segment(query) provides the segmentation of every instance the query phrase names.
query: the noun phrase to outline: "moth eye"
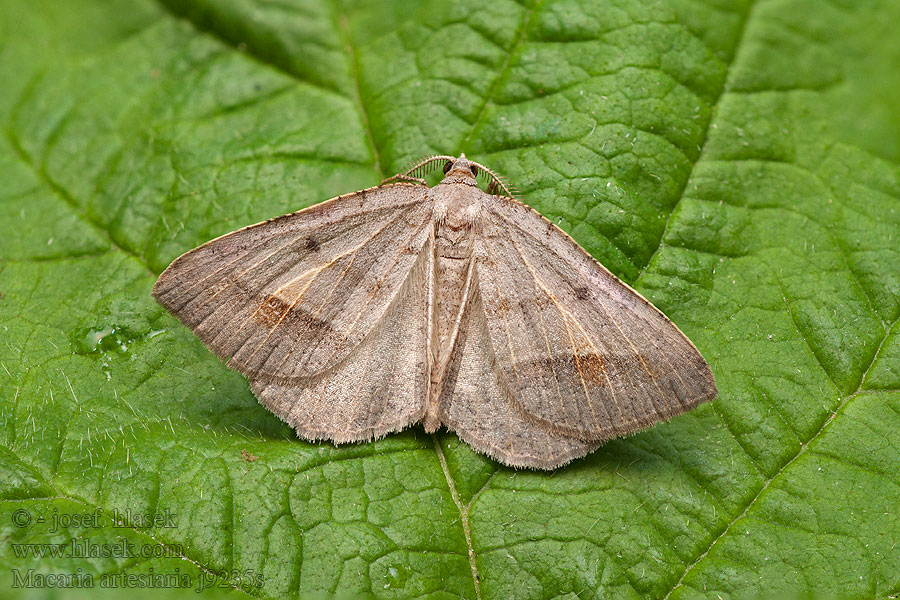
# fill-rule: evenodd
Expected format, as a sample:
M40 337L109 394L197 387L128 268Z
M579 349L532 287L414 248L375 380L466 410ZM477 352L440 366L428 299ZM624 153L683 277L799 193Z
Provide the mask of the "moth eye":
M473 176L477 176L478 172L478 167L475 165L470 165L470 169L473 175Z
M444 166L443 169L443 173L446 175L448 173L452 166L452 161L447 161Z

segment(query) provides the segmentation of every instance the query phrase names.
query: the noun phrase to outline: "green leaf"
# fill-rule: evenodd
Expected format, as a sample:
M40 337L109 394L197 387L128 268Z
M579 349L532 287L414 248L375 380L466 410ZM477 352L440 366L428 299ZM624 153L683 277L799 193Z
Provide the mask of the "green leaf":
M0 581L11 585L25 574L90 574L93 578L174 573L254 596L355 595L390 598L719 598L813 592L851 598L891 597L900 593L900 164L900 40L895 31L900 5L890 0L648 0L476 2L173 0L6 1L0 11L0 563ZM720 399L548 474L500 468L449 434L428 436L418 427L373 443L338 447L305 443L255 401L244 379L224 366L148 296L156 276L175 256L219 234L376 183L420 154L463 152L505 173L531 203L669 315L712 363ZM150 556L39 557L20 553L73 540L108 548L125 540ZM100 514L90 526L73 517Z

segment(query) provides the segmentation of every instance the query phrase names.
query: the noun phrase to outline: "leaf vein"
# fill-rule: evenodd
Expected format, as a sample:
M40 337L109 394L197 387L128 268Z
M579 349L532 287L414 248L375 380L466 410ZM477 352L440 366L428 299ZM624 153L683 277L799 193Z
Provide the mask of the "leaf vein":
M663 600L667 600L677 588L681 587L686 577L709 553L716 545L732 528L736 523L745 517L769 487L772 482L786 471L788 467L805 454L812 443L822 435L840 412L854 399L861 393L866 376L877 358L885 342L889 336L887 332L868 366L865 370L858 389L843 400L839 405L823 422L809 439L801 445L797 453L783 464L778 470L765 480L761 487L740 513L733 518L711 542L708 546L685 570L676 582L663 597ZM900 321L900 318L888 328L888 332Z
M449 489L452 498L458 509L460 514L461 524L465 538L468 550L468 557L472 574L474 587L477 599L481 600L480 581L480 577L477 566L474 548L472 542L469 520L469 506L463 504L461 500L450 472L448 464L442 448L436 435L432 434L433 444Z
M686 195L688 184L692 178L697 165L702 159L709 137L710 130L716 118L717 109L725 95L728 88L728 80L731 69L734 65L756 2L750 4L743 16L739 32L736 37L736 42L720 87L719 93L712 105L710 115L705 127L702 141L699 145L700 150L692 164L691 169L685 178L678 195L678 199L672 208L661 233L657 247L646 262L631 286L636 287L645 274L648 268L663 247L665 238L679 208Z

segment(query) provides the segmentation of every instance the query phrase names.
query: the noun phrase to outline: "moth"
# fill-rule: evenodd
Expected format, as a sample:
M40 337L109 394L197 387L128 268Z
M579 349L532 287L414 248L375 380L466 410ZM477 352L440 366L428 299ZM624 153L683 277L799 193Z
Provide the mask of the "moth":
M370 440L421 422L428 433L446 427L475 449L509 466L554 469L597 448L600 444L680 414L718 395L711 369L689 339L659 310L602 266L561 229L516 199L501 175L461 156L430 156L378 186L355 192L221 236L177 258L158 278L152 295L230 366L245 375L260 402L295 429L301 438L345 443ZM444 180L430 188L423 176L442 165ZM488 178L487 192L478 185L478 175Z

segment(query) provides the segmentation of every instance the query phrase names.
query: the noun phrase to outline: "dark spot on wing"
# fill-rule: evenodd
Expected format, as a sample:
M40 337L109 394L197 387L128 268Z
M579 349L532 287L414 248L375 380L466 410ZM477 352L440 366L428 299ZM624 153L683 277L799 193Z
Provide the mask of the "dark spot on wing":
M583 286L579 287L575 287L574 292L577 299L582 301L587 300L591 297L589 288Z
M601 357L595 353L589 352L580 354L560 354L518 364L516 370L524 374L547 373L553 373L558 378L567 372L570 377L581 378L590 387L595 388L606 384L606 371Z
M329 323L310 314L298 306L289 304L283 299L275 295L269 295L255 313L256 319L268 328L273 328L278 325L289 326L293 329L299 329L323 337L334 330Z
M606 372L600 355L593 353L578 355L577 364L583 380L588 384L599 384L606 378Z
M314 252L318 252L320 245L318 241L311 237L306 238L305 247L307 251Z

